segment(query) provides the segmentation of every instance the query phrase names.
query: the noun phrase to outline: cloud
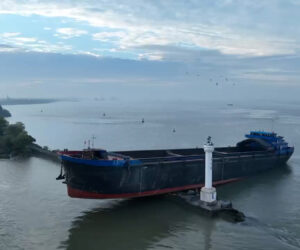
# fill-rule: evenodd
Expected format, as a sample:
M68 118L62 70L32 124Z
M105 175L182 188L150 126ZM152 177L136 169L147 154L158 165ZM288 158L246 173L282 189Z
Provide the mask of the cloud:
M57 52L61 51L70 52L72 47L72 46L64 44L65 43L50 43L44 40L36 39L38 38L21 36L20 37L21 33L4 33L0 34L0 42L6 45L5 49L2 45L0 52L8 52L25 51L46 52L44 53L53 52Z
M0 65L5 65L5 67L0 67L0 74L1 78L8 77L11 79L22 79L27 80L37 78L41 80L54 79L72 79L76 80L80 79L108 79L115 78L123 79L128 78L161 79L165 79L169 78L171 72L178 70L179 64L168 62L141 61L120 59L106 58L93 56L89 53L85 54L84 53L76 55L52 53L24 52L18 53L3 53L0 57ZM13 72L18 72L18 74L13 74Z
M163 60L164 56L163 58L163 55L157 52L152 52L154 53L140 53L139 55L139 59L142 60L144 59L152 61L158 61Z
M68 39L76 37L79 37L88 33L87 31L73 28L58 28L55 35L64 39Z
M21 34L18 32L5 32L7 33L2 33L1 36L5 38L13 37L18 36Z
M22 34L18 32L7 32L5 33L0 34L0 39L4 40L2 41L10 42L14 41L17 44L29 43L33 43L37 41L37 39L33 37L29 37L19 36Z
M8 47L4 49L3 46L1 51L9 52L13 52L15 51L18 46L18 51L22 45L23 46L26 43L34 42L37 40L34 38L24 37L20 37L21 33L17 32L6 32L0 34L0 43L4 44Z
M99 54L87 51L79 51L79 53L77 54L84 55L95 57L101 57L101 55L99 55Z
M154 1L132 0L123 4L116 0L80 1L68 0L52 1L36 0L32 1L2 0L0 4L0 14L8 14L21 16L30 20L40 18L41 22L40 27L35 26L33 30L40 28L42 32L28 33L20 27L19 33L13 30L0 34L0 43L7 45L0 47L1 56L7 52L40 52L45 53L45 60L50 60L48 67L34 66L46 72L42 80L57 74L57 79L72 78L83 83L101 82L122 81L140 82L144 84L148 82L198 84L207 83L208 79L222 80L220 76L226 76L236 82L261 84L296 85L300 83L300 31L298 27L300 6L296 0L261 0L245 1L241 0L187 1L174 0ZM113 60L105 57L120 57L137 60ZM51 63L59 66L48 73ZM51 36L45 31L53 30L55 37ZM32 53L32 58L43 57L39 54ZM72 56L58 54L78 54ZM91 68L85 65L98 65ZM54 58L61 58L59 60L50 61ZM19 59L25 57L19 54Z
M121 31L113 31L109 32L102 32L96 33L92 35L93 39L96 40L105 42L115 40L115 39L119 40L125 37L126 35L126 33Z
M206 49L217 50L226 54L254 56L298 53L299 49L300 32L297 25L300 20L299 13L300 7L295 0L275 0L271 2L267 0L244 1L240 0L230 1L219 0L213 1L182 1L178 0L150 1L133 0L124 4L114 0L108 1L102 0L90 2L86 1L31 1L4 0L0 4L0 14L37 15L48 17L62 17L82 23L87 23L91 26L113 30L122 30L111 34L100 31L93 39L110 42L117 44L119 48L128 50L138 46L157 45L165 45L182 47L182 45L193 46L199 49ZM83 30L78 31L68 28L57 33L66 39L86 34Z
M37 40L36 38L28 37L14 37L14 40L19 42L26 43L33 43L37 41Z
M54 53L20 52L11 53L1 52L0 59L0 92L4 95L17 95L16 89L21 88L20 95L42 97L56 96L63 97L100 97L115 96L132 100L138 98L142 100L153 99L173 99L202 100L206 99L215 100L224 100L228 103L232 103L235 98L247 100L273 98L273 100L298 100L300 87L300 55L287 55L252 57L244 57L233 55L225 55L217 51L182 49L178 54L194 56L192 63L180 61L175 62L160 60L128 60L79 54L75 55ZM156 47L167 56L178 57L175 47ZM28 84L38 82L44 84ZM66 88L72 90L65 92ZM3 48L9 47L2 44ZM214 84L218 82L218 87Z
M157 54L150 52L147 54L141 54L141 61L106 58L100 55L83 51L77 55L70 55L39 53L24 53L2 54L0 58L0 64L6 62L4 68L0 69L0 73L1 77L9 76L11 78L32 79L37 78L43 80L51 79L56 80L63 79L74 80L83 82L88 79L98 79L97 82L104 82L108 79L119 79L125 82L134 79L143 83L150 82L178 82L186 84L195 83L209 83L211 79L220 83L229 84L229 82L225 81L225 77L230 79L230 83L236 82L261 83L265 83L281 85L299 85L300 81L300 55L296 56L283 55L277 56L251 57L242 57L234 55L225 55L217 51L198 51L191 49L183 49L178 51L175 47L160 47L155 50L159 50L161 54ZM184 56L187 56L186 61L174 60L176 58ZM0 48L7 49L14 47L3 45ZM165 61L161 60L161 55L165 56L169 59ZM16 76L9 70L18 71ZM23 60L27 62L28 66L22 64Z
M18 51L18 48L8 45L4 44L0 44L0 53L3 52L14 52Z

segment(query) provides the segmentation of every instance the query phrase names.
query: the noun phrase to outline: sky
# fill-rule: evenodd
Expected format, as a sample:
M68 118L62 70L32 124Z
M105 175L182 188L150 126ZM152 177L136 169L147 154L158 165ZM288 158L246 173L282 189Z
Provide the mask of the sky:
M201 99L244 98L297 99L300 92L300 0L192 0L188 1L170 0L133 0L127 1L105 0L54 0L50 1L36 0L0 0L0 96L27 97L93 97L110 96L134 98L148 98Z

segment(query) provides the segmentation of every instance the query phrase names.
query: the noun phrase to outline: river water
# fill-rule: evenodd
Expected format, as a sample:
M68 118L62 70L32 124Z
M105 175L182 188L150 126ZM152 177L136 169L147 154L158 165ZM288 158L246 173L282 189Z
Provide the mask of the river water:
M59 174L60 166L53 162L37 158L0 161L0 249L126 249L130 250L157 249L300 249L300 243L300 112L300 103L236 104L229 106L224 103L191 102L130 104L119 101L86 101L76 102L59 102L50 104L7 106L13 115L9 122L22 121L31 135L37 139L37 143L48 146L52 149L60 148L79 149L84 148L84 142L95 136L94 147L102 147L110 150L194 147L203 145L207 136L211 135L216 146L233 145L243 138L244 134L253 129L274 130L285 137L296 149L294 154L286 166L237 182L218 187L218 198L232 201L235 207L244 212L247 218L243 223L232 223L220 218L208 218L188 206L177 203L165 196L126 200L90 200L72 199L67 196L65 185L54 179ZM146 123L140 123L143 117Z

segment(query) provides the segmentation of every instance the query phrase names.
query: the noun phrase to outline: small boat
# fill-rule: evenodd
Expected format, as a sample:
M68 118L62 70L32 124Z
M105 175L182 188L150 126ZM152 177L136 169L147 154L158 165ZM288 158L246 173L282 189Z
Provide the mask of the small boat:
M91 198L96 199L119 198L127 198L147 196L200 188L204 185L205 171L205 153L203 148L150 150L121 151L109 152L102 149L93 149L89 148L81 151L64 151L60 153L64 175L62 175L67 185L68 195L74 198ZM294 151L294 147L290 147L283 137L272 132L253 131L246 135L246 139L231 147L216 147L213 153L213 184L218 185L240 180L246 177L254 175L272 168L284 166Z

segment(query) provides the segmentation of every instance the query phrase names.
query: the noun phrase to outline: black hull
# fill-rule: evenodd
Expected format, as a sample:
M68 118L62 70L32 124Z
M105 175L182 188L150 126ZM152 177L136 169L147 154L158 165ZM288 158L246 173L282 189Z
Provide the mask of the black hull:
M203 186L205 173L205 163L204 159L190 159L192 160L145 163L139 165L118 167L104 166L94 166L66 161L63 161L67 186L69 196L79 198L94 198L98 199L113 198L138 197L172 192L196 188ZM284 166L292 154L278 155L271 153L256 155L252 154L240 156L220 157L213 160L213 181L215 185L239 180L276 167Z

